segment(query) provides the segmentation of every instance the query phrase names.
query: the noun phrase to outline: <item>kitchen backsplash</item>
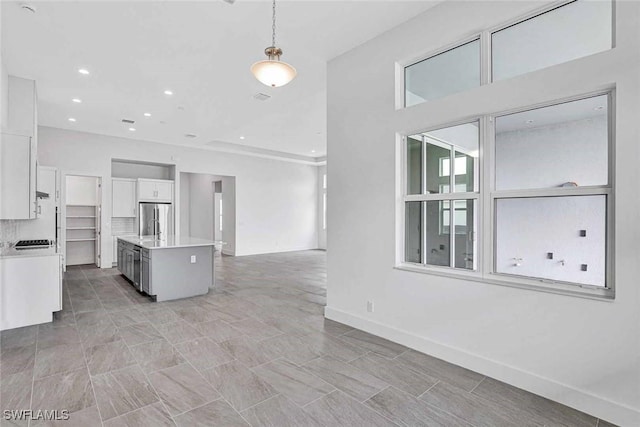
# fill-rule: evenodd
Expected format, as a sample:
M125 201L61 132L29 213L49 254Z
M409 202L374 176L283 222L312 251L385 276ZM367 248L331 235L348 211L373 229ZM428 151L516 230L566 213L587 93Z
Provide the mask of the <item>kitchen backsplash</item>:
M18 239L19 234L20 230L20 225L23 220L0 220L0 248L7 247L9 243L14 244Z
M111 223L112 235L117 236L115 235L136 234L135 225L135 218L113 217Z

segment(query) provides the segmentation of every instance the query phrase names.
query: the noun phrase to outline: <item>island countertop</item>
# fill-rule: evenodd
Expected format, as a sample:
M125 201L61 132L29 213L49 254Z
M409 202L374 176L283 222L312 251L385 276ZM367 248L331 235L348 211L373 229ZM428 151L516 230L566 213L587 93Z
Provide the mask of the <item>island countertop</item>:
M211 246L222 245L224 242L210 240L188 236L180 236L170 235L159 240L152 236L113 236L118 239L147 249L161 249L187 247L202 246Z

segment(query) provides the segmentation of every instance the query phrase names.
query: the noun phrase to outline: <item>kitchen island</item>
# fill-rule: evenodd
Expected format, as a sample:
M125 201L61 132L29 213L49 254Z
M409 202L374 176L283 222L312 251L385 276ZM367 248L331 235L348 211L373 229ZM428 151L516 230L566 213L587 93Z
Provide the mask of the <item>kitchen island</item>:
M172 300L206 294L214 284L214 247L219 242L187 236L177 236L171 235L159 240L152 236L118 236L118 252L117 260L118 270L140 291L152 296L157 301Z

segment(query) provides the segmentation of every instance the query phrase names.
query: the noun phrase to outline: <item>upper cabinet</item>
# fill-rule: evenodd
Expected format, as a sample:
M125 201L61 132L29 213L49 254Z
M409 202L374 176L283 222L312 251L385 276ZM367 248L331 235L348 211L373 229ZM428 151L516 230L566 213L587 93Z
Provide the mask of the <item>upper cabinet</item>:
M138 201L166 202L171 203L173 199L173 181L165 180L138 179Z
M0 219L33 219L37 217L36 183L37 175L37 98L35 81L9 75L8 80L8 106L7 123L0 138Z
M132 179L116 178L112 178L112 217L136 217L136 180Z

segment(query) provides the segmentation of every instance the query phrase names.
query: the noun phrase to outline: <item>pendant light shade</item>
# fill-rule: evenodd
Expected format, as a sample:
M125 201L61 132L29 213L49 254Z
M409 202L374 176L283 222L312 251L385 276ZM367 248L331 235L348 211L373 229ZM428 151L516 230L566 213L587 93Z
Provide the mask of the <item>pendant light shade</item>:
M275 41L276 25L276 17L275 0L273 0L272 7L273 12L272 25L272 45L265 49L265 53L268 59L254 63L251 67L251 71L258 81L268 86L274 87L278 87L286 85L296 77L297 73L296 69L288 63L280 60L282 54L282 50L276 47Z
M254 63L251 67L251 71L260 82L268 86L275 87L284 86L295 78L297 74L296 69L292 66L279 58L282 53L280 49L274 47L270 47L265 50L265 52L269 59Z

